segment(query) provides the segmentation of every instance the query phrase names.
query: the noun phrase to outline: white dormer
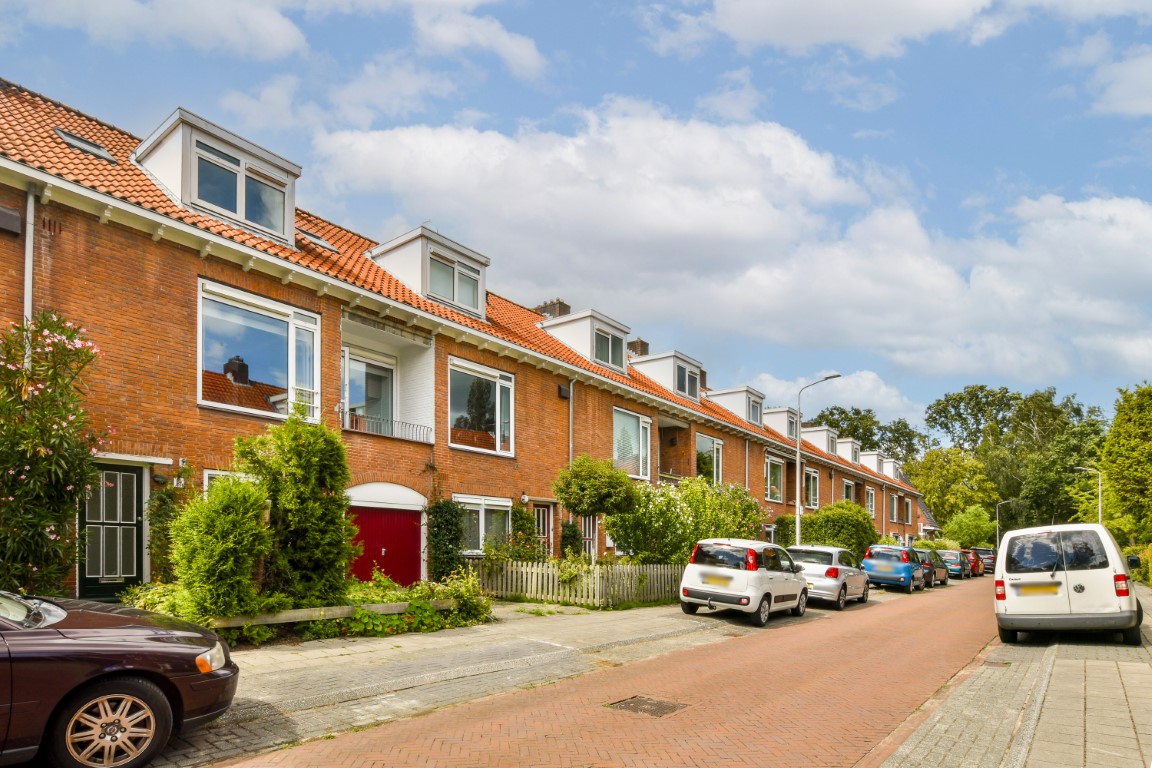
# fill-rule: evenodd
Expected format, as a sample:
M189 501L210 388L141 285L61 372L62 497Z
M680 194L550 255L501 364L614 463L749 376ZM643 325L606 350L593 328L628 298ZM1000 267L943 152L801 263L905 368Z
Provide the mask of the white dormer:
M853 438L844 437L837 440L837 455L846 460L854 464L861 464L861 459L860 442Z
M163 124L137 147L132 158L159 183L173 199L183 206L217 218L229 220L245 230L291 245L295 243L295 183L301 173L301 167L207 120L178 108Z
M900 471L900 464L895 458L885 458L883 461L883 474L894 479L898 479L898 475Z
M763 406L764 394L750 387L745 386L737 388L724 390L712 390L707 393L707 399L753 424L758 426L763 424Z
M541 328L584 357L621 372L626 372L627 359L625 351L627 338L630 328L594 310L580 312L547 319L538 323Z
M859 455L859 463L865 467L879 474L884 474L884 457L881 451L876 450L870 451L862 451Z
M488 258L434 231L421 226L370 250L366 255L414 291L423 297L485 320L486 300L486 269L491 262Z
M666 388L692 400L699 400L702 374L701 363L683 354L675 351L633 358L631 362L634 367Z
M796 441L799 422L796 409L788 407L776 407L763 410L763 425L778 432L792 441Z
M838 431L832 427L824 426L815 426L802 429L802 438L821 450L833 455L839 455L837 446L838 442Z

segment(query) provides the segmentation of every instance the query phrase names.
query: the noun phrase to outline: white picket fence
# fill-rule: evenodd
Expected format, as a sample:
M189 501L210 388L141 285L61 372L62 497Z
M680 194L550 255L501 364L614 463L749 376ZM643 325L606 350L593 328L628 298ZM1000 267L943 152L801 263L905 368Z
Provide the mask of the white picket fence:
M534 601L551 602L607 608L625 603L671 601L677 598L679 586L684 569L684 565L595 565L580 573L579 577L567 583L561 583L558 562L511 562L485 569L481 562L473 561L470 565L478 574L487 592L496 598L517 598Z

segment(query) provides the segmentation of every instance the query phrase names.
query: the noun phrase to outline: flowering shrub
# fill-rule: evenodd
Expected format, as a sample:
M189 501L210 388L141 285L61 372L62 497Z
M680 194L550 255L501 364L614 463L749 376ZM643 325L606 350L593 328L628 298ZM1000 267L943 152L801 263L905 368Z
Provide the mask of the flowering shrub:
M100 356L100 350L87 338L85 330L53 313L43 312L24 325L12 324L0 339L0 589L43 594L60 594L74 567L77 546L76 515L98 478L94 458L104 439L91 431L86 412L80 407L83 399L82 373Z

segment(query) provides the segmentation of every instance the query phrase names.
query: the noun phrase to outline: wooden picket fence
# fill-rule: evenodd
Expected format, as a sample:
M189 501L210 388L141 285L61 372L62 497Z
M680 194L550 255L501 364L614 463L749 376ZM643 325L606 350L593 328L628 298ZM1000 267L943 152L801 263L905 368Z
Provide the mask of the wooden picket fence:
M566 583L561 581L558 562L510 562L486 568L481 561L470 561L470 567L478 574L486 591L496 598L511 598L608 608L625 603L673 601L677 598L679 586L684 569L684 565L595 565L583 570L577 578Z

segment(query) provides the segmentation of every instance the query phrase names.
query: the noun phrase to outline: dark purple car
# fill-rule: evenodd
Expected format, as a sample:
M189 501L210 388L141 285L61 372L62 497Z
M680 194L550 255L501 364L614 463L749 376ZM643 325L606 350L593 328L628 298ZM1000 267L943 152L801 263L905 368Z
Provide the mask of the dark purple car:
M147 764L163 749L172 733L201 725L223 714L231 704L237 686L239 670L231 660L227 648L211 631L178 619L133 608L74 600L31 598L0 591L0 766L28 761L42 748L52 765L70 768L136 768Z

